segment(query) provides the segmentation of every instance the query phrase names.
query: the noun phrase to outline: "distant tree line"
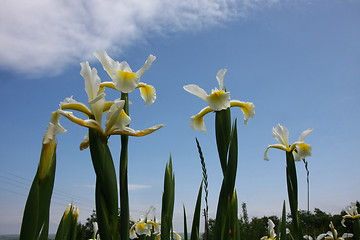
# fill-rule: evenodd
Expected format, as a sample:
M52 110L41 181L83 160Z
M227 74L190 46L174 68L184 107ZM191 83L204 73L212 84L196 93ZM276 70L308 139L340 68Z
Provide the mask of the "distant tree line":
M305 235L310 235L315 239L320 234L328 232L330 223L332 221L340 236L346 232L352 233L353 231L352 221L345 221L346 228L341 225L342 217L346 214L343 210L338 214L333 215L322 211L318 208L315 208L314 211L299 210L299 214L303 231ZM242 209L242 213L239 220L240 234L242 240L257 240L267 235L268 219L271 219L277 227L280 221L279 217L274 215L273 216L253 217L250 221L248 216L246 203L242 203L241 207ZM96 222L96 212L94 211L84 224L79 223L77 230L77 240L87 240L92 238L93 232L93 222ZM209 228L207 239L205 239L203 234L201 237L202 240L213 240L213 232L215 225L215 219L209 219L208 228ZM289 213L287 219L287 226L291 233L291 218ZM357 200L357 208L360 209L360 204Z
M345 211L341 211L341 213L333 215L322 211L318 208L315 208L314 211L309 212L304 210L299 210L299 215L301 222L302 228L305 235L310 235L315 239L320 234L330 231L329 225L332 221L340 237L343 233L348 232L352 233L353 231L352 221L345 221L346 228L342 226L341 221L342 221L342 217L346 214ZM271 219L278 227L280 220L278 216L253 217L250 222L247 211L246 203L242 203L242 214L239 220L240 232L240 236L242 240L258 240L263 237L267 235L268 219ZM202 240L213 240L213 230L215 226L215 220L210 218L209 223L209 227L208 238L206 239L202 236ZM289 213L287 219L287 228L291 231L291 218ZM357 200L357 208L360 209L360 204Z

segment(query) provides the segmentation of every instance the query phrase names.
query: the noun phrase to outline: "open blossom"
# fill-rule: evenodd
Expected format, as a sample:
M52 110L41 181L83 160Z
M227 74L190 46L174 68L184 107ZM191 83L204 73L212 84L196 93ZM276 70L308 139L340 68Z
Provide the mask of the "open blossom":
M144 136L157 130L164 125L158 125L141 131L137 131L128 127L131 120L130 118L123 109L125 102L124 100L118 99L112 102L105 102L105 93L101 91L100 85L101 81L95 68L91 69L88 62L81 63L81 74L85 81L85 87L88 97L89 109L85 104L78 102L71 97L66 99L60 103L60 108L57 112L77 124L86 127L94 129L105 136L114 135ZM65 110L75 110L83 113L88 119L82 119L74 116L73 112ZM88 136L85 136L84 140L81 144L80 149L82 150L89 146L89 141ZM102 118L104 112L107 112L104 131L102 127Z
M263 240L274 240L276 239L275 226L275 225L271 219L268 219L268 236L265 236L260 239Z
M130 239L135 239L142 235L149 236L151 236L151 234L158 234L160 231L159 223L145 218L143 218L138 221L139 222L132 220L133 224L134 223L132 227L130 229Z
M353 219L360 218L360 214L358 212L357 208L356 203L352 202L349 207L348 205L344 210L346 213L345 217L344 215L342 221L343 222L341 222L344 227L346 227L345 222L346 219Z
M230 107L240 107L244 114L244 123L247 124L248 119L254 117L255 113L255 107L253 103L249 102L244 102L236 100L230 100L230 92L226 92L223 82L224 77L228 69L221 69L217 74L216 78L219 84L219 89L215 88L210 94L207 94L205 90L194 84L185 85L183 88L190 93L195 95L201 98L207 102L208 106L204 108L196 115L191 117L190 124L193 130L198 130L206 133L206 129L203 118L205 115L211 112L224 110Z
M290 145L288 140L289 136L289 132L287 128L279 124L274 128L273 129L273 137L280 143L278 144L269 145L266 150L264 154L264 160L269 160L267 156L267 153L270 148L275 148L283 150L289 152L293 152L295 162L296 161L300 161L305 158L311 156L312 150L311 146L305 143L304 142L305 137L310 133L314 130L313 129L309 129L302 132L300 136L298 141Z
M324 239L327 240L344 240L345 238L349 238L353 237L353 234L349 233L345 233L340 237L338 237L338 235L337 231L334 227L333 223L331 221L329 226L331 230L326 233L321 234L315 239L318 240Z
M138 88L140 89L141 96L144 100L146 105L152 104L156 98L156 92L154 87L150 85L140 82L140 79L143 74L151 65L155 61L156 57L152 55L149 56L144 65L136 72L132 72L132 71L129 65L126 61L121 62L115 61L110 57L108 55L105 50L97 50L94 54L98 59L102 65L105 71L106 71L113 81L114 82L106 82L102 83L102 87L108 87L116 89L124 93L129 93Z

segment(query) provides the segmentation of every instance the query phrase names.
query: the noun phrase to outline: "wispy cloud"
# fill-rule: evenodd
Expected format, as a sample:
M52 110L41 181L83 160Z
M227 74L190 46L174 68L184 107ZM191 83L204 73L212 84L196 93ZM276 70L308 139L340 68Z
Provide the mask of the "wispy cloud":
M0 15L0 69L9 69L30 74L42 73L53 74L60 73L67 64L80 61L78 59L90 58L93 51L99 49L107 49L117 53L139 41L146 41L146 37L176 31L197 30L232 19L246 16L249 10L264 5L273 4L277 0L259 0L255 1L241 0L156 0L149 1L141 0L82 0L78 1L64 0L49 1L37 0L28 1L24 0L5 0L1 2Z

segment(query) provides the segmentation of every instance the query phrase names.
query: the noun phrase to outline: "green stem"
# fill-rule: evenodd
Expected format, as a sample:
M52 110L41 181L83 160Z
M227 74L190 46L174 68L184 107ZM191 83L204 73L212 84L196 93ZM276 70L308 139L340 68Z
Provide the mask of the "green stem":
M130 229L129 220L129 209L128 186L128 169L127 171L128 163L128 136L124 135L121 135L121 142L120 165L120 178L119 176L120 181L119 186L120 184L120 234L121 240L129 240L129 227ZM121 99L125 101L124 109L125 113L129 115L129 110L128 93L121 93Z
M355 240L360 240L360 220L359 218L355 218L357 219L354 219L353 223L354 237Z

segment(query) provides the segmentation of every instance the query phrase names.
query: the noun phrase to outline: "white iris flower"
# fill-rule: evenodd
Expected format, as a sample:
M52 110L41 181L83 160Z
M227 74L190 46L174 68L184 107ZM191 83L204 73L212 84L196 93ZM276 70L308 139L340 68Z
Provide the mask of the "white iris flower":
M146 105L152 104L156 98L156 92L154 87L150 85L140 82L140 78L143 74L151 65L155 61L156 57L152 55L149 56L144 65L136 72L132 72L132 71L129 65L126 61L121 62L115 61L110 57L108 55L105 50L97 50L94 54L98 59L102 65L105 71L106 71L113 81L114 82L104 82L101 87L108 87L116 89L124 93L129 93L138 88L140 89L141 96L144 100Z
M264 154L264 160L269 160L267 156L267 153L270 148L275 148L283 150L287 152L293 152L295 162L296 161L300 161L305 158L311 156L312 150L311 146L305 143L304 142L305 137L313 131L313 129L309 129L302 132L300 136L298 141L290 145L288 140L289 136L289 132L287 128L279 124L277 126L273 128L273 137L280 143L278 144L269 145L266 150Z
M226 92L223 82L224 77L228 69L221 69L217 74L216 78L219 84L219 89L216 88L208 95L205 90L196 85L192 84L186 85L182 88L190 93L195 95L201 98L207 102L208 106L204 108L196 115L191 117L190 124L193 130L198 130L206 133L206 129L203 118L205 115L211 112L224 110L230 107L240 107L244 114L244 123L247 124L248 119L254 117L255 113L255 107L253 103L249 102L244 102L236 100L230 100L230 92Z

